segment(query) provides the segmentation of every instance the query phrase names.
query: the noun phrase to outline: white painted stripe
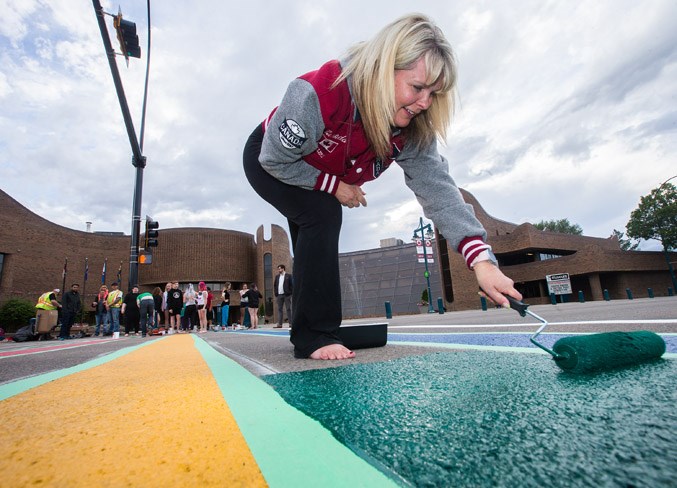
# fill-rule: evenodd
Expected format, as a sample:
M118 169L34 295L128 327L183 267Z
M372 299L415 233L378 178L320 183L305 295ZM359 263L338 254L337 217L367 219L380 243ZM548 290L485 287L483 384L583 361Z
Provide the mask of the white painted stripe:
M531 323L491 324L471 324L441 325L390 325L388 329L398 329L402 328L407 329L415 328L438 329L482 328L507 327L528 327L534 325L541 325L540 321ZM548 326L561 325L593 325L616 324L677 324L677 319L654 319L650 320L608 320L586 321L575 321L553 322L548 322Z

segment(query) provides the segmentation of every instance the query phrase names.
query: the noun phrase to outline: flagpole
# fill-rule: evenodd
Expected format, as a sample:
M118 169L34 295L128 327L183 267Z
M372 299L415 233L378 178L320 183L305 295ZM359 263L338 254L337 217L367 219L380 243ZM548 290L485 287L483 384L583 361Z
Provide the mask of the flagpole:
M86 291L86 287L88 276L88 259L86 256L85 261L85 269L84 276L83 291L81 299L82 303L80 315L80 322L81 324L84 316L85 300Z
M68 258L65 258L64 269L63 267L62 278L62 285L61 292L62 294L65 293L65 285L66 281L67 269Z

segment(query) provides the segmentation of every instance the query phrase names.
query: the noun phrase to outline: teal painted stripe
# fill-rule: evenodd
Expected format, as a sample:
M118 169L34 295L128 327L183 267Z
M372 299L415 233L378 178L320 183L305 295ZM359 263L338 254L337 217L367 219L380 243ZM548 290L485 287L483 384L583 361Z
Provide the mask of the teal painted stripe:
M116 359L156 341L149 341L144 343L124 348L106 355L83 363L78 365L42 374L3 385L0 385L0 401L1 401L24 392L28 390L69 375L77 373L106 363Z
M288 404L266 383L235 362L216 351L202 339L194 335L195 345L207 363L267 483L272 487L312 486L333 487L373 487L398 486L395 482L339 442L319 423Z

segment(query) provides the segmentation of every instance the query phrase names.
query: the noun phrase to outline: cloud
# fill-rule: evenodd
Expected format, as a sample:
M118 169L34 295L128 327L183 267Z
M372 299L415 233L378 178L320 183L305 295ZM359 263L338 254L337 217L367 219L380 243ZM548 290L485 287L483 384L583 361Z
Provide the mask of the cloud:
M517 223L567 217L593 235L608 236L614 228L622 229L641 196L674 174L676 85L677 5L671 1L544 2L540 1L450 3L439 1L413 6L408 2L309 1L293 2L169 2L153 3L149 88L144 137L145 170L142 213L151 215L165 227L194 226L219 227L253 233L260 224L286 226L285 220L250 189L241 169L242 148L250 132L278 104L290 80L340 55L353 43L368 37L387 22L413 9L421 9L436 19L455 48L459 64L459 106L447 145L439 150L450 160L452 177L476 195L491 215ZM82 230L90 220L94 229L129 232L135 170L131 163L131 151L93 7L78 0L58 2L7 0L0 29L0 187L31 210L59 224ZM421 213L397 166L366 186L369 207L346 211L340 250L347 251L376 247L381 238L396 237L408 241ZM125 17L137 23L143 59L117 60L137 136L140 132L147 49L145 2L121 4ZM104 11L117 13L118 4L105 0ZM115 46L110 16L105 17Z

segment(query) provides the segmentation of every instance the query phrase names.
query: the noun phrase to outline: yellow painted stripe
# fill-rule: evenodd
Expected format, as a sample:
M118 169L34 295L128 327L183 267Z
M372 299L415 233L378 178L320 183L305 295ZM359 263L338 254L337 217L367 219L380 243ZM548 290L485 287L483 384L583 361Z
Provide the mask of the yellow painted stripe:
M4 449L0 460L1 485L6 486L66 486L71 487L116 486L191 486L267 486L265 481L208 367L189 335L177 335L156 341L110 362L53 381L0 401L3 422L0 431L0 445Z

